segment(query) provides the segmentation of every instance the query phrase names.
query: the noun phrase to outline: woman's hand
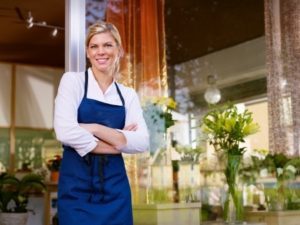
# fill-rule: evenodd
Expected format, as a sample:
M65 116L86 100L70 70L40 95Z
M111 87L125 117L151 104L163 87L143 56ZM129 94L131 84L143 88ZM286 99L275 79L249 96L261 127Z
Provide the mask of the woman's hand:
M107 143L106 143L102 141L98 141L97 147L91 151L93 152L91 153L98 154L121 154L121 151L118 150L112 146Z
M124 127L123 130L132 131L136 131L138 127L139 126L135 123L131 123L133 124L130 124Z

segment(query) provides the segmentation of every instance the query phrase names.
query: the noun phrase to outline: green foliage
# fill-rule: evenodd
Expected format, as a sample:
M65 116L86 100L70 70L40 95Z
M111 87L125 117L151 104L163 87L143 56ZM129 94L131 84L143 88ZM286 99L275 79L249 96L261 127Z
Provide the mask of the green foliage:
M275 173L277 180L277 181L281 182L289 180L294 179L296 175L300 170L300 158L298 157L289 157L285 155L282 153L276 153L272 154L268 154L262 163L264 167L268 169L268 172L273 173Z
M43 182L43 178L41 176L34 174L29 174L25 175L22 179L19 179L14 175L4 173L0 175L0 210L3 212L27 212L27 206L28 200L30 193L39 192L43 191L46 188Z
M275 175L276 181L276 185L272 188L268 188L264 190L265 195L269 210L275 210L290 209L294 208L299 207L300 203L295 200L300 198L296 196L296 192L290 186L288 182L295 179L300 170L300 157L291 157L287 156L282 153L274 153L272 154L268 154L263 158L259 158L255 156L251 156L251 163L240 171L243 178L245 180L249 183L255 184L260 171L263 169L267 169L268 173ZM251 180L251 182L248 181Z
M178 172L180 168L179 161L177 160L172 160L172 169L174 172Z
M149 190L149 196L150 202L161 203L168 203L172 202L172 190L168 189L157 189L153 188Z
M245 148L240 148L239 145L241 142L245 142L245 137L255 133L259 130L258 124L253 122L252 113L247 110L239 114L237 107L233 105L223 107L215 109L206 114L206 115L203 119L203 130L208 136L210 145L213 145L216 151L230 151L229 153L236 155L241 155L245 152Z

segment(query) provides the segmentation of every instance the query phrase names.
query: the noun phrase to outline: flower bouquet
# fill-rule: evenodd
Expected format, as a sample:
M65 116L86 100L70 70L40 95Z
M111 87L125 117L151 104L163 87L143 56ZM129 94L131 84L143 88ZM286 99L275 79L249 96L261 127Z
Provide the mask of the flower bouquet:
M165 146L166 142L165 140L166 134L168 128L174 125L175 121L172 116L172 112L176 107L176 102L172 98L168 97L158 97L156 98L150 98L145 101L143 105L144 117L149 131L150 137L150 153L154 153L158 149Z
M225 167L224 173L226 178L226 182L228 187L226 199L224 205L224 219L229 223L233 223L236 221L241 221L243 218L243 205L241 192L238 191L237 181L237 177L243 155L246 149L240 146L245 140L246 137L257 132L259 128L258 124L253 122L252 114L247 110L240 113L237 107L233 105L223 107L214 109L206 114L203 119L203 130L208 136L209 144L213 145L217 153L224 157ZM233 208L233 212L229 210Z

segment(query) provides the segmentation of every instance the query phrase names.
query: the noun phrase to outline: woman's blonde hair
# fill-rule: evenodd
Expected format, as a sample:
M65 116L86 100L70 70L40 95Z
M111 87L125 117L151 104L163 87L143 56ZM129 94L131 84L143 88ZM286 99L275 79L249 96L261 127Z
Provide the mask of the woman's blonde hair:
M92 37L97 34L109 32L111 34L115 41L119 50L119 54L115 61L113 70L112 71L114 75L118 74L119 73L120 63L120 57L122 57L124 53L122 46L121 37L119 32L117 28L112 24L107 22L101 21L100 21L91 25L88 29L86 37L86 48L88 48L88 46Z

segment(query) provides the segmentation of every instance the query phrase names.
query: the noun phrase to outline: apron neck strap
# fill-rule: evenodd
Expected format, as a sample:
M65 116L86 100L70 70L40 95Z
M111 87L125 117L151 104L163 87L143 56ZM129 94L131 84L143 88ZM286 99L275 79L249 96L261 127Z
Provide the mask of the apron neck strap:
M125 106L125 102L120 90L119 87L116 82L114 82L118 93L120 98L122 102L122 105Z
M86 70L85 73L85 79L84 94L84 98L88 97L87 96L87 92L88 82L88 70Z

